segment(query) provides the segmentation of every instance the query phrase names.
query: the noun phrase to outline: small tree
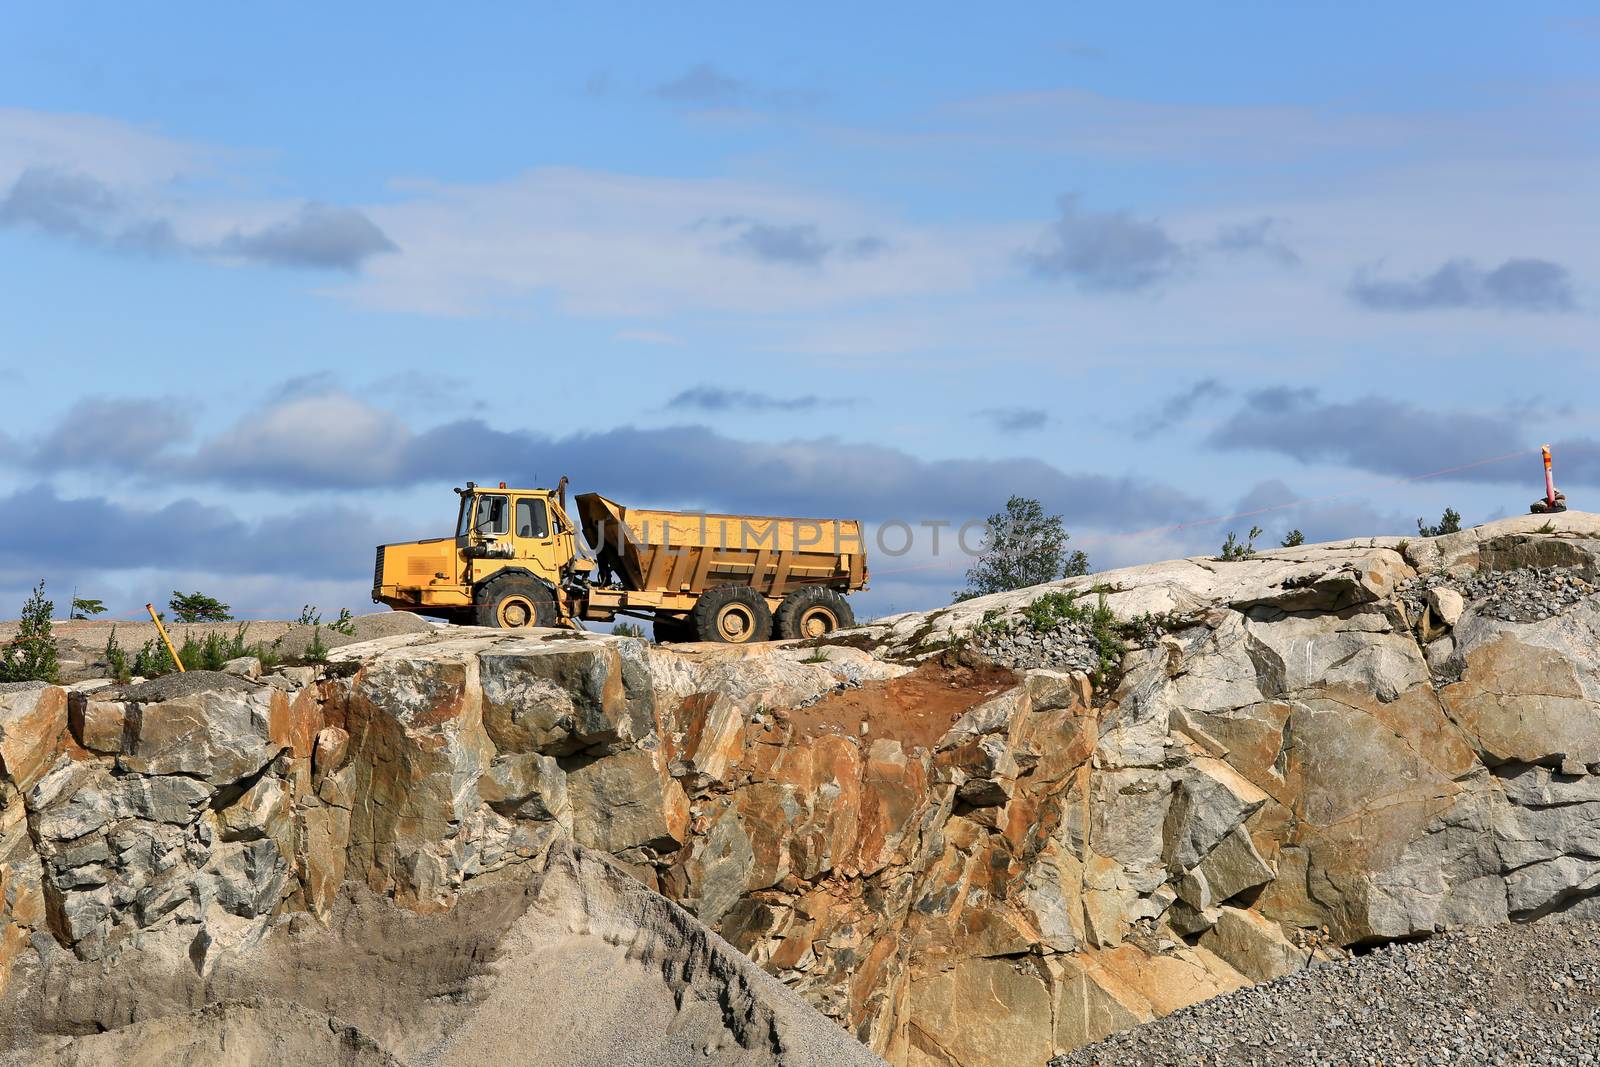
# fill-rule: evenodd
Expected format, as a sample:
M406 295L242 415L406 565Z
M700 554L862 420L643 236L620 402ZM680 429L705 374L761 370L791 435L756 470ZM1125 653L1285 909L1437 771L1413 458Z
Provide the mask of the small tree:
M973 567L967 571L967 589L954 594L957 600L1046 583L1062 577L1072 577L1089 573L1089 560L1083 552L1065 548L1069 538L1060 515L1046 515L1039 500L1013 495L1008 499L1004 511L990 516L986 521L985 549Z
M0 651L0 681L33 681L56 682L58 675L58 653L52 630L53 603L44 597L45 584L42 578L22 608L17 635L10 646Z
M104 655L108 670L113 680L119 684L125 684L132 678L128 655L118 641L114 625L106 643Z
M184 623L223 622L233 620L229 605L197 591L187 594L174 590L168 605L174 615L176 622Z
M1452 508L1446 507L1438 524L1434 525L1425 524L1424 519L1418 518L1417 523L1420 537L1430 538L1460 532L1461 528L1461 515Z
M1234 532L1230 531L1219 553L1218 560L1231 562L1243 560L1255 556L1254 540L1262 535L1263 531L1259 527L1253 526L1248 533L1246 542L1240 544Z
M69 619L78 620L84 620L103 613L107 610L102 600L93 598L85 598L73 597Z
M303 655L303 660L308 663L320 664L327 662L328 648L323 639L322 632L322 627L319 623L314 625L312 640Z
M135 655L131 670L131 674L148 679L172 673L177 669L165 643L152 639L145 642Z
M1299 547L1305 544L1305 535L1298 529L1293 529L1285 536L1281 542L1281 546L1287 548Z

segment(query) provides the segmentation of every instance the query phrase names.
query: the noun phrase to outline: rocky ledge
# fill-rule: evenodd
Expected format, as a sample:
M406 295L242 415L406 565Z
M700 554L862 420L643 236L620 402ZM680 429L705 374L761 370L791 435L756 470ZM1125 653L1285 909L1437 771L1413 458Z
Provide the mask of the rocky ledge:
M394 636L338 649L328 670L293 669L258 682L218 674L82 693L42 686L0 692L1 1045L38 1051L67 1036L166 1026L191 1037L307 1010L354 1051L408 1063L521 1062L520 1026L616 1018L615 990L653 1007L654 1062L827 1063L871 1056L906 1065L1030 1065L1200 1001L1370 947L1464 927L1592 915L1600 879L1600 619L1600 519L1574 513L1499 523L1428 541L1378 539L1269 552L1243 561L1179 560L991 597L842 632L830 646L654 646L637 639L462 629ZM987 633L1030 625L1045 594L1105 602L1097 619L1066 619L1096 658L1002 663L981 654ZM618 1047L591 1036L550 1052L551 1063L603 1062ZM572 966L558 973L529 963L564 953Z

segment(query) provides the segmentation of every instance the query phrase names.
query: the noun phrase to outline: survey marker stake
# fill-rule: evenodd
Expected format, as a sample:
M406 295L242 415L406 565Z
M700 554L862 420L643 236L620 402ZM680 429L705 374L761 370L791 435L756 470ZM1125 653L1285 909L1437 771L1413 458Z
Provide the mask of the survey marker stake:
M1530 511L1534 514L1564 512L1567 508L1565 496L1554 488L1551 447L1545 444L1541 449L1544 471L1546 493L1544 498L1530 505Z
M186 669L164 626L151 603L147 603L146 608L177 669L181 673L186 673Z

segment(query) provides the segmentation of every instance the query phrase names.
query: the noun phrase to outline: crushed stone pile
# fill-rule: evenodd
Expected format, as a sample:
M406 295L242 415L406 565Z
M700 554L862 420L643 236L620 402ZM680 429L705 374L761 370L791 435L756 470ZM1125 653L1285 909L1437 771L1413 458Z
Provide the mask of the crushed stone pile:
M1248 1067L1369 1065L1589 1065L1600 1064L1600 922L1549 920L1537 923L1452 933L1417 942L1397 943L1345 961L1326 963L1208 1001L1051 1060L1050 1067L1107 1067L1142 1064Z
M1440 572L1405 581L1397 591L1414 618L1419 617L1428 591L1440 587L1455 591L1484 615L1512 622L1535 622L1554 616L1596 592L1596 587L1574 568L1539 567L1482 573L1462 580Z
M974 632L973 642L978 652L995 664L1015 670L1048 669L1094 673L1100 666L1099 649L1090 627L1083 623L1064 622L1051 629L1037 631L1025 624Z

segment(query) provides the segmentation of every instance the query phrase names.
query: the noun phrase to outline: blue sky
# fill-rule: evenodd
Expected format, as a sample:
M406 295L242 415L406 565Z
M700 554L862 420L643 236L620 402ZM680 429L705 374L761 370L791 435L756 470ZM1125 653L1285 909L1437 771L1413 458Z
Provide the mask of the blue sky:
M967 521L1024 492L1062 513L1097 567L1213 550L1230 528L1299 526L1314 537L1405 532L1451 503L1473 521L1522 510L1539 489L1536 445L1549 440L1575 506L1600 491L1600 451L1589 430L1597 340L1600 20L1583 4L1342 5L826 5L567 8L276 6L271 13L206 6L59 5L11 11L0 44L0 390L0 605L42 576L132 611L176 585L214 590L249 615L365 606L370 544L443 529L459 481L573 481L638 504L856 515L871 522ZM963 561L922 541L907 557L879 557L864 614L933 606L961 584Z

